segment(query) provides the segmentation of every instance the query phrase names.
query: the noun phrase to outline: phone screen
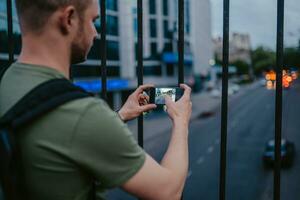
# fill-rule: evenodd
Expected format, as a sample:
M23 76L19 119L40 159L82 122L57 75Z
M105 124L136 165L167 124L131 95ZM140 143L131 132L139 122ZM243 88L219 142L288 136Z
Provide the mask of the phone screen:
M176 97L176 88L155 88L155 104L165 104L165 96L167 96L171 97L172 101L175 101Z

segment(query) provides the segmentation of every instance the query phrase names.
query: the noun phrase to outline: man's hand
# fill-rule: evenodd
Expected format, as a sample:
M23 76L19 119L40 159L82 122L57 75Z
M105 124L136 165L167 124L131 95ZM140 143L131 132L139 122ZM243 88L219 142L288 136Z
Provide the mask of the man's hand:
M182 97L177 102L173 102L171 98L168 96L165 97L167 109L167 111L169 115L173 122L177 122L176 121L186 124L184 125L188 125L191 115L192 108L191 95L191 88L185 84L180 84L180 86L183 90L184 88L184 93Z
M154 104L149 104L149 96L143 94L144 90L155 86L150 84L144 84L146 85L142 85L133 92L128 98L124 105L119 111L118 113L120 117L123 121L128 121L133 119L137 117L142 114L142 113L156 108L156 105Z

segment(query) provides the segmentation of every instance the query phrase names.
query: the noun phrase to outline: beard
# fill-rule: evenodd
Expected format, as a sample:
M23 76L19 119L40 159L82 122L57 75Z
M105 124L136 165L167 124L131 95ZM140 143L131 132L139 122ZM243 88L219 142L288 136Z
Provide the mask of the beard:
M87 51L83 46L83 44L79 41L80 42L76 41L78 42L73 42L71 46L71 64L76 64L84 62L87 58L87 53L88 49Z
M79 28L79 29L75 38L71 45L71 64L76 64L84 62L87 58L87 55L90 49L89 45L87 45L85 38L85 34L83 29L81 28ZM83 26L83 22L81 22L79 27L84 27Z

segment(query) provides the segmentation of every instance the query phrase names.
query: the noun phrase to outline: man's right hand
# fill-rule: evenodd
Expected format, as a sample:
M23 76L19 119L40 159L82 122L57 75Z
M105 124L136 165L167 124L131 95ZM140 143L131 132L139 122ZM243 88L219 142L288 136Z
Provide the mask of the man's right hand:
M165 100L167 108L167 111L169 115L173 122L174 123L180 122L185 124L183 125L188 125L191 115L192 110L191 93L191 88L185 84L180 84L180 86L183 90L184 88L184 93L182 97L176 102L173 102L171 98L168 96L166 96Z
M123 189L132 194L142 199L155 200L180 200L184 187L188 171L188 166L189 160L188 155L188 126L191 114L191 88L184 84L179 85L184 91L183 97L176 102L173 102L170 98L166 98L167 111L174 124L172 135L168 148L160 164L157 163L152 157L147 154L145 162L142 168L128 181L122 186Z

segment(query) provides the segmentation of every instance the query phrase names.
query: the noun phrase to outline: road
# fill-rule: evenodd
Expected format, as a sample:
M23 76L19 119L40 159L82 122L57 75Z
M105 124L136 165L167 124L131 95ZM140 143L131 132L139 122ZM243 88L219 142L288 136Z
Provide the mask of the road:
M272 194L273 180L273 171L265 169L262 162L262 156L266 141L274 137L275 90L268 90L263 87L257 87L242 94L231 98L229 102L229 109L227 155L227 169L226 196L228 200L268 200L273 198ZM219 188L220 130L220 108L219 106L213 116L203 119L196 119L191 122L190 129L189 145L190 153L190 164L189 175L184 192L184 199L191 200L217 200ZM300 81L298 81L288 90L284 90L283 97L283 137L287 138L295 143L296 149L296 159L292 168L282 170L281 200L295 200L300 199L300 136L299 132L300 128L299 118L300 110ZM145 149L154 157L159 161L166 149L170 135L170 131L166 131L158 137L150 138L145 141ZM123 200L136 199L119 190L115 190L107 195L109 200Z

